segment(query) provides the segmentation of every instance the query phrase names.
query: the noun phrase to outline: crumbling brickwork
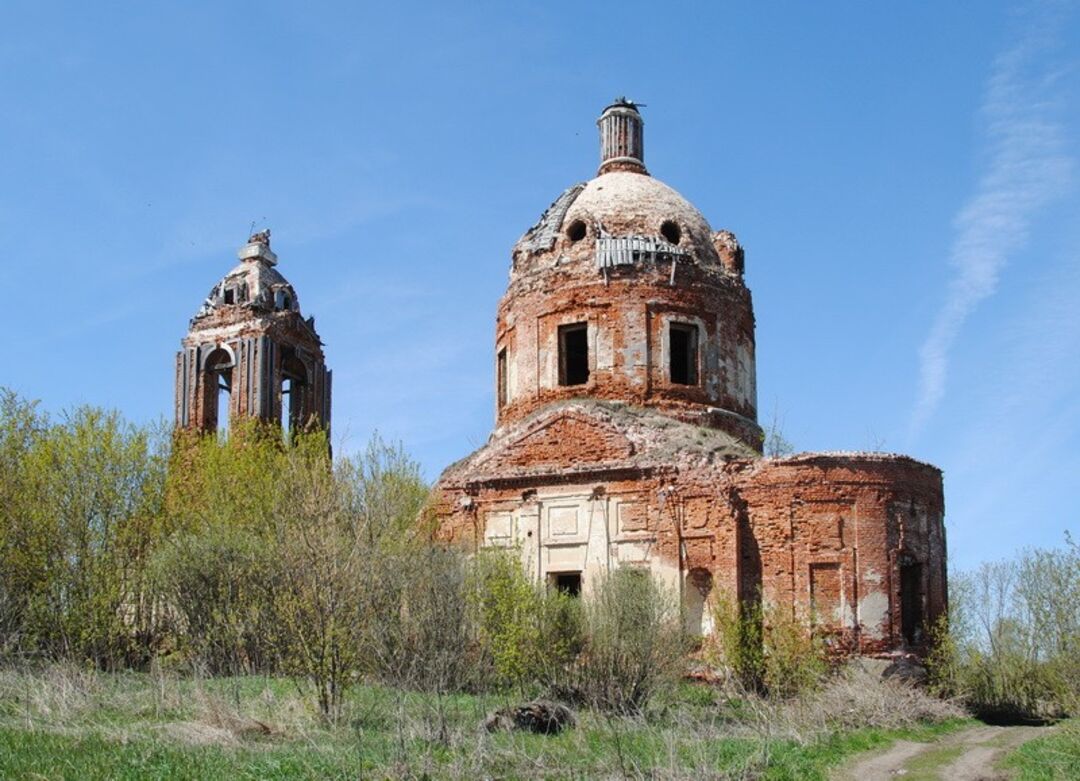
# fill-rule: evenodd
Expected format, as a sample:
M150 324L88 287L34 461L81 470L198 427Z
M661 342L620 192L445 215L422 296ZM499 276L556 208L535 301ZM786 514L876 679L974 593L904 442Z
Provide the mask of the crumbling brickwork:
M295 290L276 269L277 257L270 249L269 231L254 234L239 252L240 263L214 287L192 320L176 361L176 423L180 428L212 431L241 416L279 422L286 428L320 426L329 427L330 415L331 373L326 367L321 341L315 330L313 317L303 319Z
M882 653L923 648L926 627L947 608L941 471L902 455L809 453L780 459L762 458L756 403L754 320L750 293L743 282L744 252L732 233L712 230L699 212L669 187L652 178L644 167L642 121L635 105L620 99L600 116L601 164L599 176L564 192L514 247L509 288L498 307L496 326L496 428L487 445L445 471L436 486L440 537L469 546L514 546L537 580L579 573L586 594L594 577L619 565L646 568L680 592L690 629L709 631L709 607L721 592L745 600L761 599L815 625L839 651Z

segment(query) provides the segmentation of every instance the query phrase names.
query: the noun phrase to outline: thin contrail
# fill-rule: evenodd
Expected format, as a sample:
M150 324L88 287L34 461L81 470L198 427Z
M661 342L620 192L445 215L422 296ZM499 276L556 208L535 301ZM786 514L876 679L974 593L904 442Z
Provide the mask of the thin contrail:
M1017 45L996 59L981 112L987 141L988 163L974 193L954 219L955 236L948 259L953 271L944 301L920 350L919 395L910 420L910 436L918 436L944 396L951 349L962 326L974 309L997 290L999 278L1011 255L1026 244L1031 222L1037 211L1066 189L1072 160L1063 153L1062 128L1054 121L1055 105L1052 95L1056 74L1040 65L1038 58L1052 48L1060 19L1052 12L1040 19Z

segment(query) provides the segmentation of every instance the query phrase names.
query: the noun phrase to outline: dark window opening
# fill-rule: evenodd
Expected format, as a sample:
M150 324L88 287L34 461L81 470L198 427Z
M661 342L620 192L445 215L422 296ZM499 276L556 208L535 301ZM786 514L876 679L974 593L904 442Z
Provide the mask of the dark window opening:
M578 242L586 236L587 228L585 222L581 220L576 220L568 227L566 235L571 242Z
M497 363L497 391L498 405L500 408L506 405L508 399L507 372L507 358L506 349L504 348L498 352Z
M901 564L900 570L901 631L906 643L913 645L921 642L923 629L922 570L921 564L910 562Z
M672 323L669 327L669 369L671 383L695 386L698 382L698 368L697 364L698 344L698 329L696 325Z
M570 386L586 384L589 378L588 343L587 337L588 332L586 323L577 323L569 325L561 326L558 333L559 339L559 385Z
M564 573L552 573L549 577L552 586L562 593L572 597L579 597L581 593L582 581L582 577L580 572L566 572Z
M672 244L678 245L681 239L681 229L674 221L664 221L660 228L661 236Z
M228 305L235 303L235 292L233 288L229 288L224 291L224 303Z

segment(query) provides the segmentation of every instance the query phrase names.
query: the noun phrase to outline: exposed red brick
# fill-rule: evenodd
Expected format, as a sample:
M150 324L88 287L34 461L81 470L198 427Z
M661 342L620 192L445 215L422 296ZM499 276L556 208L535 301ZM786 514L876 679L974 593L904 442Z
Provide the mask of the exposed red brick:
M255 234L239 252L241 262L214 287L192 320L176 360L176 421L178 427L209 431L217 428L220 416L257 418L266 421L282 421L283 404L291 425L330 427L331 372L325 366L322 343L314 327L314 318L303 319L295 290L275 268L277 257L269 248L269 231ZM229 382L228 410L217 410L219 382ZM283 381L292 380L290 396L283 396Z
M679 590L694 628L708 628L708 605L719 592L770 603L829 632L843 648L877 654L922 647L926 627L946 610L944 511L941 471L907 457L881 454L806 454L778 459L760 458L761 431L756 422L754 320L750 293L743 281L744 251L730 231L713 232L703 217L675 191L646 174L633 104L617 101L619 122L604 149L633 149L639 157L603 157L600 176L566 191L513 248L510 285L498 308L495 353L506 376L495 380L505 391L489 444L446 470L436 486L440 537L471 546L517 546L527 569L540 579L553 572L582 571L586 593L591 579L614 566L646 567ZM589 381L579 385L560 385L559 327L587 323ZM698 326L697 382L675 383L670 353L671 323ZM907 604L919 611L919 630L904 637L902 582L913 589Z

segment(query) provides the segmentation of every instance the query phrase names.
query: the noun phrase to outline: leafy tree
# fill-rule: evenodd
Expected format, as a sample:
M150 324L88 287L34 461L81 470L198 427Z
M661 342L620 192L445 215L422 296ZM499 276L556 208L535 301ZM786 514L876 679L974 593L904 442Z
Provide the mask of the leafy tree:
M146 657L145 645L151 622L142 574L160 512L165 461L163 440L152 430L125 423L117 413L83 406L54 424L5 391L0 408L0 458L7 460L11 478L4 481L6 500L2 514L2 584L3 622L10 627L9 650L36 652L88 660L104 668L137 662Z
M950 619L935 629L935 648L929 660L932 684L939 694L962 698L980 717L996 721L1046 720L1080 712L1080 576L1080 550L1068 534L1065 547L1059 550L1026 550L1013 560L984 563L973 572L955 574L950 580Z

